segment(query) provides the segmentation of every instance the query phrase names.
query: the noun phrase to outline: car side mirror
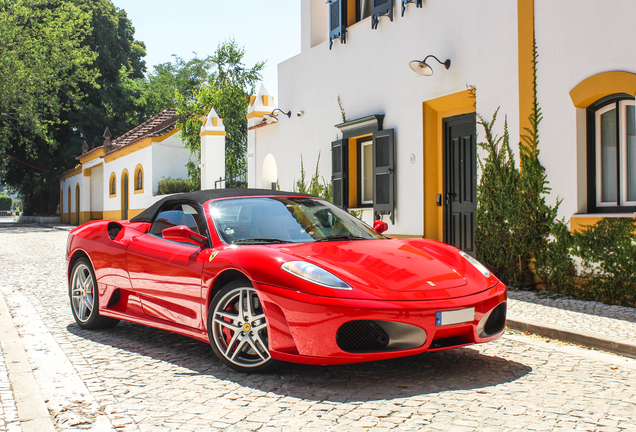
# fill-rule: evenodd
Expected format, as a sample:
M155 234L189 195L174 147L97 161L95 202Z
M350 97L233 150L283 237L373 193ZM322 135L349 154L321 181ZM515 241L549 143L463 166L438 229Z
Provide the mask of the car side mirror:
M388 230L388 225L386 222L379 220L375 220L374 223L373 229L379 234L381 234L386 231Z
M162 231L162 238L168 240L174 241L191 243L197 246L202 247L206 246L207 242L207 237L193 231L188 227L184 225L179 225L173 227L167 228Z

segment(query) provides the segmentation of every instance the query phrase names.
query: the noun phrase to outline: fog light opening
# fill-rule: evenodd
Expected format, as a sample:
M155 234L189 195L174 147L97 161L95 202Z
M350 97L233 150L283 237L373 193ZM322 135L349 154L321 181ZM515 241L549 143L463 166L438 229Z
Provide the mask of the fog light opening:
M506 313L507 307L505 301L494 308L487 314L483 317L478 326L478 331L479 337L486 337L491 336L500 332L504 329L506 320Z

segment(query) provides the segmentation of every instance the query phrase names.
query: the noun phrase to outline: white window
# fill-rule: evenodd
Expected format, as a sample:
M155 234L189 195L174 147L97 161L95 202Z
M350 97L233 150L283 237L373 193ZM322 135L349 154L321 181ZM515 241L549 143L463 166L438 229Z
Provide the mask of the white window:
M636 206L636 104L633 99L614 101L594 111L594 144L596 179L596 207L613 207L620 211L623 207Z

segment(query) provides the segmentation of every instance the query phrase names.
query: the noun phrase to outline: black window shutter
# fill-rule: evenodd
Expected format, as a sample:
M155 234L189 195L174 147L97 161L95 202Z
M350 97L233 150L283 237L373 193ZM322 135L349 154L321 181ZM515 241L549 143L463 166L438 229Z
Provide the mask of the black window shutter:
M329 49L331 49L333 44L333 39L340 39L341 43L345 44L346 42L347 6L347 0L331 0L329 4Z
M343 139L332 142L332 177L333 199L333 204L345 210L348 205L346 180L347 164L347 139Z
M378 24L380 16L385 15L389 17L391 22L393 19L393 0L373 0L372 11L372 18L371 22L372 26L372 29L377 29Z
M395 208L395 183L394 179L395 161L395 150L394 129L378 131L373 133L373 165L374 169L373 186L373 195L374 217L379 218L378 215L383 215L390 214L391 223L395 224L394 206Z

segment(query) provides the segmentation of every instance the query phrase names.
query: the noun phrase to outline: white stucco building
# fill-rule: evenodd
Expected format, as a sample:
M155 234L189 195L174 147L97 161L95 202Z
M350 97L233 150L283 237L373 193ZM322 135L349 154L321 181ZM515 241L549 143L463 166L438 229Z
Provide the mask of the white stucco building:
M180 132L176 125L178 118L175 109L166 109L159 114L112 141L107 137L104 144L79 156L77 167L64 173L60 179L60 212L62 222L79 225L93 219L119 220L132 218L162 197L157 195L160 179L188 179L186 164L193 159L189 150L185 148L180 138ZM225 127L213 108L207 117L202 118L203 122L201 129L202 167L207 167L202 178L202 187L214 188L214 179L224 176L225 156Z
M331 0L301 0L301 53L278 65L279 100L276 105L263 86L251 101L248 118L250 128L248 150L249 186L268 188L277 181L283 190L291 190L300 173L301 154L307 171L312 173L320 153L320 174L334 183L334 202L348 209L363 209L366 222L374 220L374 210L390 221L388 235L438 239L471 251L476 199L476 144L483 136L483 130L475 124L476 113L489 120L499 107L499 134L506 115L513 148L529 122L533 91L532 58L534 34L538 51L538 99L544 115L540 128L540 161L546 168L552 192L550 202L563 197L559 216L570 220L572 229L608 216L634 217L636 206L636 142L634 138L634 98L636 91L635 27L631 22L636 6L632 0L472 0ZM409 62L425 59L432 76L417 76ZM291 118L278 113L278 122L267 123L267 115L277 107L291 114Z

